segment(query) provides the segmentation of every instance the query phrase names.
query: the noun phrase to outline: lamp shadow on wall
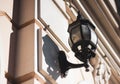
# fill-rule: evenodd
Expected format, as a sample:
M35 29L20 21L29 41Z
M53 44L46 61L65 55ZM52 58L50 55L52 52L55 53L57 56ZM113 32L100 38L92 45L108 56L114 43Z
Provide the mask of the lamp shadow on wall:
M47 69L47 73L48 71L49 75L53 76L51 77L54 78L56 80L60 75L59 71L60 73L59 68L58 55L59 50L58 46L54 43L48 35L47 35L43 37L43 43L44 41L43 48L43 52L45 59L46 64L48 65Z

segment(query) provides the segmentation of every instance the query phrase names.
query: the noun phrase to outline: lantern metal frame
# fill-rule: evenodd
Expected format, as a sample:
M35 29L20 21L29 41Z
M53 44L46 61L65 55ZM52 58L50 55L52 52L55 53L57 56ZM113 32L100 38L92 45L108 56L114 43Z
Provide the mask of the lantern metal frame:
M79 11L78 14L76 21L72 22L74 23L69 24L68 30L69 36L68 42L73 52L75 53L75 57L79 59L79 60L83 62L82 64L75 64L71 63L68 61L67 61L65 53L62 51L59 52L58 60L59 60L61 74L63 75L64 78L66 75L66 71L67 71L72 68L74 68L85 67L87 72L88 70L89 72L88 66L89 68L88 61L91 59L89 58L95 57L95 51L97 47L97 36L95 32L95 27L90 21L86 19L82 16L81 15Z

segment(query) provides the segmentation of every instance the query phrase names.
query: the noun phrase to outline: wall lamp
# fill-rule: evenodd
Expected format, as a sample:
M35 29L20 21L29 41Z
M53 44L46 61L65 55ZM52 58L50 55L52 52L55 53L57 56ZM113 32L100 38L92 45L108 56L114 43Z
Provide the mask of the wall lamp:
M86 71L89 71L88 66L89 68L88 62L90 58L95 57L95 51L97 47L97 36L95 32L95 26L88 20L83 17L80 13L79 11L78 14L76 21L72 22L74 23L69 24L68 31L69 35L68 42L70 46L72 51L75 53L75 57L84 63L80 64L76 64L70 63L71 62L67 61L66 56L64 52L65 51L60 51L58 56L59 64L62 78L63 77L67 76L66 75L66 73L69 69L73 68L76 68L85 67Z

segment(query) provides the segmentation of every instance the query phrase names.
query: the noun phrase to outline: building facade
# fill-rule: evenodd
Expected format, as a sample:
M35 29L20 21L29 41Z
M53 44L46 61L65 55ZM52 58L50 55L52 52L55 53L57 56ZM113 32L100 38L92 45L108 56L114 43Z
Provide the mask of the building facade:
M54 0L0 0L0 84L119 84L120 82L120 47L119 43L120 39L120 27L119 5L114 2L120 3L119 1L115 0L116 1L110 0ZM95 25L96 29L95 31L98 37L98 43L96 53L96 57L90 60L90 71L86 72L84 67L82 68L71 69L67 72L67 76L64 78L61 77L58 60L58 52L62 50L65 52L68 60L73 63L82 63L78 59L74 57L74 54L71 49L68 43L68 39L69 35L67 31L69 24L76 20L77 15L76 10L79 10L83 16L91 21Z

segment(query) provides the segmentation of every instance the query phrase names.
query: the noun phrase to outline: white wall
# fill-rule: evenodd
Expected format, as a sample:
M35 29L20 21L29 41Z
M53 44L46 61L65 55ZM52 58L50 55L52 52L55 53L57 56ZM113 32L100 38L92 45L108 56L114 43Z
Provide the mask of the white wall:
M50 39L44 31L42 31L42 38L43 38L42 42L43 46L42 67L45 71L55 79L58 84L88 84L89 81L89 84L93 84L93 81L91 72L85 72L85 69L84 68L80 69L81 68L75 69L73 69L69 70L68 74L66 78L62 78L60 77L59 68L58 60L57 56L57 52L58 52L60 48ZM50 27L54 32L63 42L70 50L70 48L68 44L68 31L67 33L68 25L68 21L66 19L55 5L52 0L41 0L41 16L44 21L45 19L45 21L49 26L50 24ZM78 62L73 56L73 53L71 54L67 53L71 57L68 59L73 61L71 62L75 62L79 63ZM63 8L65 12L65 6L63 1L57 0L59 1L55 0L59 3L57 4L62 4L62 10ZM86 83L85 81L86 79Z
M0 83L3 84L7 84L7 79L5 77L5 72L9 71L8 70L9 60L9 52L10 40L10 36L12 32L12 25L11 24L5 16L0 16ZM1 14L3 10L4 11L7 12L10 17L12 17L12 10L13 4L13 0L0 0L0 12Z
M7 79L5 77L5 72L9 72L8 71L9 66L8 68L9 62L9 54L10 40L10 36L12 32L11 27L11 23L3 16L4 17L0 17L0 83L2 84L6 84L7 83Z

